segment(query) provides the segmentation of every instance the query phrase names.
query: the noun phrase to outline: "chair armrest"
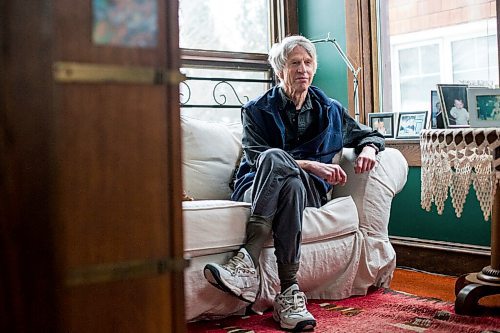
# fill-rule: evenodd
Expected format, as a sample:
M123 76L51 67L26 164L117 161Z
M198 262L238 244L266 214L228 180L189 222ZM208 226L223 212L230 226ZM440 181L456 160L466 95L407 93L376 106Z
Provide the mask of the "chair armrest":
M374 168L369 172L361 174L355 174L354 169L355 160L357 156L352 148L344 148L340 162L340 165L347 174L347 183L343 186L335 186L332 192L332 198L351 195L357 207L360 223L360 229L372 234L387 237L392 200L395 195L402 190L407 181L408 169L408 165L406 160L399 150L392 148L387 148L377 155L377 162Z

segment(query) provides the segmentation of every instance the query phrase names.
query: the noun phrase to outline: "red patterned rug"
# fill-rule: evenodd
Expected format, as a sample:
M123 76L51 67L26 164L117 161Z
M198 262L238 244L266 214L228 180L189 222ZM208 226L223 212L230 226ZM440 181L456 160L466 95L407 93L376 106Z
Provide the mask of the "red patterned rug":
M500 333L500 317L496 315L484 316L463 316L454 314L454 304L436 299L424 298L387 289L378 289L363 297L354 297L339 301L309 300L308 309L317 318L317 326L314 332L371 333L403 332L407 333L412 332L493 333ZM262 315L253 315L241 317L232 317L220 320L188 323L188 333L261 333L282 332L274 321L271 312L267 312Z

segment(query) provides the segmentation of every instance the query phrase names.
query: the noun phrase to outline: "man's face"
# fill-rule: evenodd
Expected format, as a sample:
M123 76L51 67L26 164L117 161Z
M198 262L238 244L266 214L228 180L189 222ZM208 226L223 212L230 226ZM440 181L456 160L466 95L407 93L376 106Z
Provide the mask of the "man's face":
M280 77L284 84L285 91L288 93L298 93L306 91L311 84L314 76L315 67L316 65L314 60L302 46L296 46L289 55L284 68L280 75Z

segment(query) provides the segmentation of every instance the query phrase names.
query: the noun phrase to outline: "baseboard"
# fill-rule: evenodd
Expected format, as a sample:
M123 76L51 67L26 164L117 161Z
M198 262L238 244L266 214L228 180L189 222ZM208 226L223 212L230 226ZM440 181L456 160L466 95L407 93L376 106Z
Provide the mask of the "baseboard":
M490 265L490 247L473 245L421 239L396 236L391 236L390 240L396 252L397 258L397 265L400 267L406 267L441 274L457 276L473 272L479 272L484 267Z

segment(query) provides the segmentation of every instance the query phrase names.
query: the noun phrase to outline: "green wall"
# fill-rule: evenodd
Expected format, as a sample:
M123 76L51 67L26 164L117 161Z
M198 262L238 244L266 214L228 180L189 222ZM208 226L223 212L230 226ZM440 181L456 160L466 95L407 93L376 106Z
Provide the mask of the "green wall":
M477 199L474 190L470 188L463 211L462 216L457 218L449 196L446 201L444 210L442 215L438 215L436 207L433 202L431 211L428 212L422 208L420 203L421 171L420 167L410 167L407 183L402 191L393 199L389 229L390 236L401 236L425 239L486 246L490 246L490 233L491 221L485 221Z
M490 246L490 231L491 223L484 220L473 189L468 194L462 217L457 219L449 197L446 203L443 215L438 215L434 204L430 213L421 208L420 201L420 167L410 167L408 181L404 189L395 198L393 202L389 227L390 235L477 245ZM332 38L336 38L343 50L346 51L345 4L345 0L298 0L298 11L299 33L311 39L324 39L329 31ZM352 83L347 81L347 68L333 44L329 43L316 44L318 53L318 70L313 84L321 88L331 97L340 101L344 106L348 106L348 85Z
M345 4L344 0L298 0L299 30L300 34L312 40L321 39L325 39L330 31L330 38L335 38L345 53L346 49L345 12ZM313 84L321 88L329 96L337 100L347 108L348 102L348 93L347 68L334 45L330 42L316 44L318 56L318 69Z

